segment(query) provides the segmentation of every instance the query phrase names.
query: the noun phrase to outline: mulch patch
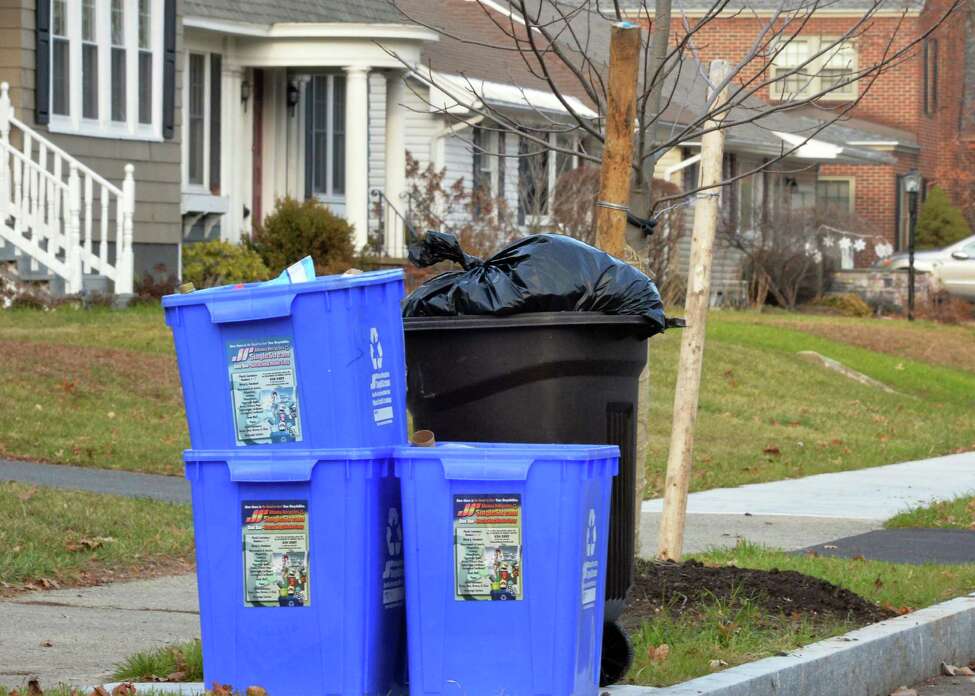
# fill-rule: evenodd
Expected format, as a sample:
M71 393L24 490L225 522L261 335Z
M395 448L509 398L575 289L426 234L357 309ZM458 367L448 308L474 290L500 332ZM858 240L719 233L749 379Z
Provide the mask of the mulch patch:
M722 601L730 603L747 599L772 614L811 618L833 617L865 624L873 623L895 616L894 612L884 609L852 592L823 580L792 571L772 569L768 571L727 566L708 566L693 560L680 563L637 560L633 584L622 619L625 628L634 629L664 609L678 615L693 611L700 602Z

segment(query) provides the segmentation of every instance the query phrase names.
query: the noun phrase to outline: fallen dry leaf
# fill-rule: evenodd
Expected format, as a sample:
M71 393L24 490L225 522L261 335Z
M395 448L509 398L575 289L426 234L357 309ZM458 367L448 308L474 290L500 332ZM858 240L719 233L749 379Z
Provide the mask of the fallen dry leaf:
M944 662L942 662L941 667L942 673L947 676L975 676L975 670L973 670L967 666L958 667Z
M211 688L212 696L233 696L232 686L228 685L222 685L217 682L213 682Z
M60 589L60 584L56 581L49 578L43 577L38 580L38 584L44 589Z
M135 696L136 692L136 688L133 683L126 682L117 685L111 692L111 696Z
M70 552L87 551L95 550L107 544L115 542L114 537L95 537L89 538L85 537L75 541L69 541L65 543L65 549Z
M41 648L42 647L53 647L53 642L49 640L45 640L40 643Z
M662 644L658 646L649 645L647 650L648 658L653 662L663 662L669 656L670 648L668 644Z
M720 659L713 659L709 661L709 667L712 671L726 667L730 664L724 660Z
M94 687L94 688L89 696L112 696L103 686L99 686Z
M44 691L40 688L38 679L29 679L27 686L27 696L44 696Z
M32 498L36 494L38 490L38 486L32 486L28 488L17 494L17 498L22 502L26 502Z
M774 445L770 445L763 449L763 453L767 455L771 455L776 456L781 454L780 448Z
M165 679L160 679L160 681L171 682L181 682L186 681L187 673L186 671L174 671L166 676Z
M904 686L900 687L890 694L890 696L919 696L916 690Z
M246 690L246 696L268 696L267 691L263 687L257 686L249 686Z

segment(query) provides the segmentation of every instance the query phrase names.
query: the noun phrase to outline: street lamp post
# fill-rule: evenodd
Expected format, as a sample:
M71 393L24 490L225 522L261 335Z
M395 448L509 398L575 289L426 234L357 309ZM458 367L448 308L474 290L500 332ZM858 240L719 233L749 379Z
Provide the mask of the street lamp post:
M918 196L921 184L921 174L916 170L912 170L903 176L904 189L908 196L909 230L909 260L908 315L908 321L914 321L915 297L915 281L916 277L915 262L917 207Z

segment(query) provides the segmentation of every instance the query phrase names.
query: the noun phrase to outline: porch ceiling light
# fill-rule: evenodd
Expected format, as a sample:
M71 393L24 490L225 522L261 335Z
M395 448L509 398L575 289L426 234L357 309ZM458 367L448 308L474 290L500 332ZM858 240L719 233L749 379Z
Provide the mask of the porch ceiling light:
M240 97L241 101L246 107L246 103L249 101L251 94L251 85L248 80L244 80L241 82L240 93Z

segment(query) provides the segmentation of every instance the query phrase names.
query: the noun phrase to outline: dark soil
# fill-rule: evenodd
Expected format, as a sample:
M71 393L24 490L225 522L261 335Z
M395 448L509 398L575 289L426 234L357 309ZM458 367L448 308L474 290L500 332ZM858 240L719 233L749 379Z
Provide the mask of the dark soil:
M627 608L621 620L627 629L635 629L643 622L665 608L674 614L694 611L698 603L718 600L730 603L747 599L772 614L811 618L839 618L863 624L875 623L895 615L852 592L823 580L791 571L746 569L732 566L708 567L694 560L681 563L662 563L637 560L633 586L628 597Z

